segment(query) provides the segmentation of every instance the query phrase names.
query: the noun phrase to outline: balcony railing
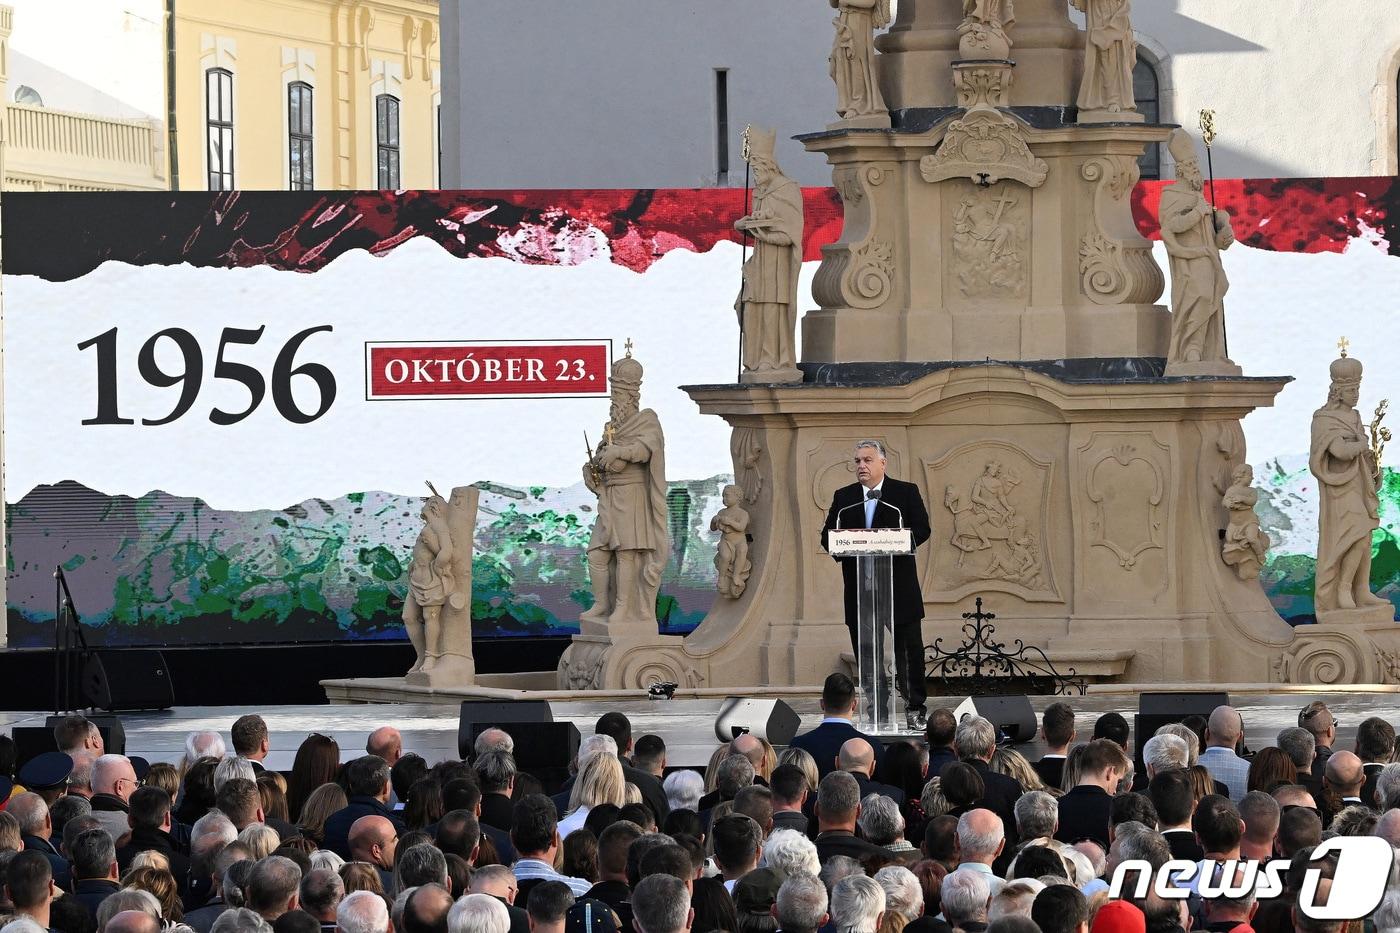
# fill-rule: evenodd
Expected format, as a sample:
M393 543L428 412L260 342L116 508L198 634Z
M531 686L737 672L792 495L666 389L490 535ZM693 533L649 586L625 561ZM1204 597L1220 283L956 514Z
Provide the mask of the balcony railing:
M6 190L74 190L163 189L167 187L163 129L150 121L114 119L9 103L5 110L6 129L4 162Z

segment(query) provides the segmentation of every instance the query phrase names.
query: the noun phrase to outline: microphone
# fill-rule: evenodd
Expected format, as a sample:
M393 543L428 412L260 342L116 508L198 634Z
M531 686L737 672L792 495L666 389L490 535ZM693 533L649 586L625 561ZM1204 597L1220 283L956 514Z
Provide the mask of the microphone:
M890 508L895 510L897 514L899 523L898 529L903 531L902 510L892 503L885 503ZM867 495L867 499L883 501L882 491L878 490L870 490Z
M837 523L836 530L842 530L841 525L841 515L846 511L858 505L863 506L864 502L864 498L841 508L837 513Z

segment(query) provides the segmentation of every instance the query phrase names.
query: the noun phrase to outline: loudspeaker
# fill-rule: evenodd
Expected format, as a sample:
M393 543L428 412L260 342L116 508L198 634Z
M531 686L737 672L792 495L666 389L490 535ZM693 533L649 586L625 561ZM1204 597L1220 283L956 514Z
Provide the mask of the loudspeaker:
M59 714L47 717L45 726L15 726L12 735L16 747L16 770L40 754L57 750L53 729L65 717ZM91 715L85 717L97 726L103 739L105 752L115 754L125 754L126 746L124 727L116 716Z
M1033 741L1037 733L1037 719L1026 695L997 696L970 697L954 710L955 719L960 722L969 716L980 716L989 720L998 731L998 743L1007 742L1017 744Z
M777 746L788 745L795 735L800 724L800 718L790 706L780 699L757 699L741 697L726 697L717 715L714 726L716 737L722 742L728 742L744 731Z
M1181 693L1145 693L1140 696L1139 712L1134 718L1134 761L1136 773L1146 776L1142 750L1147 741L1163 725L1180 722L1189 715L1199 715L1208 719L1211 713L1216 707L1229 704L1229 694L1212 692L1185 692Z
M490 728L499 728L511 736L514 742L513 757L518 768L533 773L547 788L560 786L567 777L569 765L576 759L581 739L578 728L571 721L551 722L485 722L472 725L467 748L471 747L480 733Z
M161 651L152 649L92 650L84 666L81 683L81 693L93 707L108 710L145 710L168 709L174 705L173 688Z
M554 720L549 702L538 700L468 700L462 702L460 707L458 739L459 756L463 761L471 759L475 738L484 728L512 723L552 723ZM506 729L513 737L515 732Z

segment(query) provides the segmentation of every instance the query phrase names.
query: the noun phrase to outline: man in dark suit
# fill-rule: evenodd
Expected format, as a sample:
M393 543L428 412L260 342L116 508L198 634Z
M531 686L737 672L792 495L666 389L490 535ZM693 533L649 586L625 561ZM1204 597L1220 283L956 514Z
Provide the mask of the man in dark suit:
M854 462L858 482L836 490L822 533L822 547L827 550L831 530L859 528L902 528L911 530L915 548L927 541L931 533L926 507L917 486L886 476L886 454L880 441L864 440L855 445ZM911 729L923 730L926 720L925 708L924 655L921 622L925 614L914 556L892 558L893 607L896 673L896 686L906 703L906 720ZM857 606L858 587L855 558L839 558L843 573L845 618L854 651L859 649Z
M1194 788L1188 771L1183 768L1158 771L1152 778L1148 786L1147 793L1157 811L1159 822L1159 832L1167 842L1174 859L1196 861L1204 859L1204 849L1199 845L1191 825L1191 818L1195 808Z
M802 811L808 796L808 788L805 776L800 769L792 765L781 765L773 770L770 780L773 811L773 829L792 829L806 836L809 821Z
M984 794L977 806L989 810L1001 818L1006 838L1005 852L1014 853L1018 840L1015 816L1015 804L1024 790L1014 778L990 770L988 765L996 748L996 730L990 721L982 717L969 717L959 724L954 741L954 748L961 762L975 769L983 781Z
M1311 768L1312 775L1320 781L1323 777L1327 759L1331 754L1337 731L1337 723L1326 704L1320 701L1314 701L1300 711L1298 718L1298 726L1307 730L1313 735L1315 743L1314 759Z
M861 799L872 793L884 795L901 806L904 802L904 793L900 788L874 781L873 776L875 765L873 750L866 739L854 738L843 744L838 755L838 765L841 770L851 774L857 781Z
M1395 730L1388 722L1378 717L1369 717L1358 726L1355 744L1355 753L1362 760L1365 779L1360 798L1366 806L1378 809L1383 809L1383 802L1375 800L1375 792L1380 771L1393 759L1396 742Z
M491 750L477 756L473 765L482 794L480 804L481 810L479 818L481 822L507 832L510 830L513 810L512 792L516 773L516 765L510 752Z
M889 851L855 835L860 809L860 796L859 787L854 777L846 772L836 771L823 778L819 786L817 806L818 832L815 843L819 859L823 864L834 855L846 855L860 861L873 856L889 858Z
M952 749L957 726L957 721L953 711L946 707L937 707L928 713L925 730L929 760L926 774L931 777L939 775L945 765L957 760L957 755Z
M1097 739L1084 746L1079 783L1059 799L1059 827L1056 833L1056 839L1070 844L1086 839L1097 841L1107 851L1110 845L1109 829L1113 798L1120 780L1127 774L1132 764L1121 746L1111 739Z
M1047 707L1042 716L1042 735L1047 745L1047 751L1033 767L1037 774L1047 787L1060 788L1069 747L1075 737L1075 720L1073 708L1065 702L1056 702Z
M347 859L351 857L349 841L350 828L363 816L381 816L391 823L396 834L406 831L404 824L387 805L390 789L390 769L385 760L376 756L362 756L346 764L348 784L348 805L327 818L324 828L325 847Z
M852 724L856 708L856 691L854 682L844 673L837 672L828 676L824 684L821 701L824 718L816 728L793 739L789 746L802 749L813 756L821 779L837 768L837 757L843 744L851 738L862 738L868 741L875 753L878 762L883 753L883 747L879 740L858 731Z

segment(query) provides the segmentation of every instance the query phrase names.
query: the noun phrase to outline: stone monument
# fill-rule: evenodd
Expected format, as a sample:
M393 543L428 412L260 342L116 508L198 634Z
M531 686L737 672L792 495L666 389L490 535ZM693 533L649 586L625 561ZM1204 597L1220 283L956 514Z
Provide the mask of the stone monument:
M751 519L740 503L742 491L738 485L726 485L722 493L723 507L711 521L710 529L720 533L715 562L719 594L726 599L736 599L743 595L751 569L748 554L747 530Z
M1079 123L1106 122L1142 122L1145 118L1135 110L1133 72L1137 59L1136 44L1130 19L1131 11L1130 0L1072 0L1074 7L1085 14L1087 24L1083 76L1078 97Z
M883 100L875 67L874 32L889 25L891 17L890 0L830 0L831 6L839 11L834 21L835 37L828 70L837 88L837 110L843 126L890 127L889 116Z
M1234 469L1229 487L1224 495L1222 503L1229 513L1229 522L1222 544L1222 560L1233 568L1241 580L1257 579L1264 563L1267 552L1272 543L1269 535L1261 530L1255 507L1258 501L1258 492L1253 487L1253 468L1246 463Z
M405 678L408 684L434 686L472 684L475 675L471 623L472 557L479 491L475 486L455 487L446 501L435 492L426 500L421 515L425 523L413 546L409 566L409 590L405 597L402 617L417 658Z

